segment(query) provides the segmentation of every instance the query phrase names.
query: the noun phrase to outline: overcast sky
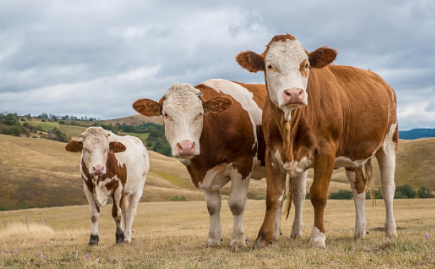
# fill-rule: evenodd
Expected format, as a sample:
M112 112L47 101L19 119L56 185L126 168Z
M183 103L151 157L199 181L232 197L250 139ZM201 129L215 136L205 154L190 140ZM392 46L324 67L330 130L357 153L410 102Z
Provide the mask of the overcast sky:
M381 75L397 92L398 100L399 126L401 130L419 127L435 127L435 0L352 1L344 0L322 1L254 1L250 0L238 1L150 1L86 1L0 0L0 111L37 115L44 113L96 117L107 119L136 114L131 105L136 99L145 97L158 100L173 82L187 82L195 85L211 78L220 78L250 83L264 83L263 73L252 74L240 68L234 59L238 52L249 49L260 53L274 35L288 33L293 35L310 51L325 45L335 48L339 53L335 63L369 69Z

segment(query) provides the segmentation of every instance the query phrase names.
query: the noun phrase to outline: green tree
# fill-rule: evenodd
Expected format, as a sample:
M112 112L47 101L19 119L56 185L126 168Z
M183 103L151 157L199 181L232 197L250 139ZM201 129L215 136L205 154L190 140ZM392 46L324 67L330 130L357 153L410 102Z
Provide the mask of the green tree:
M341 199L348 200L353 198L353 193L350 191L341 189L336 193L331 193L329 197L331 199L336 199L343 200Z
M396 195L395 195L396 197L398 192L402 193L402 195L401 197L405 199L408 198L415 198L416 196L416 191L408 184L404 185L401 185L396 187ZM399 197L398 199L400 199Z
M431 190L423 186L422 187L418 189L418 197L421 198L435 198L435 194L433 194Z
M22 132L21 128L18 126L12 126L9 130L10 134L18 137L21 136Z

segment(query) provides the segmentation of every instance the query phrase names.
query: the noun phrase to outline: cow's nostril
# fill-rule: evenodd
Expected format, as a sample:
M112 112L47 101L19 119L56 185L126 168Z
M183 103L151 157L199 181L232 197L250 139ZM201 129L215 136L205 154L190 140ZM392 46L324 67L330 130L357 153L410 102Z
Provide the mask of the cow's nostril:
M287 91L284 91L285 95L290 96L292 95Z
M303 94L303 90L301 89L300 88L299 95L302 95Z
M196 145L195 141L194 143L193 141L191 148L192 149L194 149Z
M182 146L178 143L177 142L177 147L179 150L183 150Z

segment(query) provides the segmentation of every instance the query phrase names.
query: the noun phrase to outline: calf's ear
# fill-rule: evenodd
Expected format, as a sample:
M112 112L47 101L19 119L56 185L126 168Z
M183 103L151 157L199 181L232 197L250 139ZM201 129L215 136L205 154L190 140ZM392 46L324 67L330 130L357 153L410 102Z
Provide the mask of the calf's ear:
M70 141L65 147L66 150L70 152L81 152L83 148L83 143L80 141Z
M259 71L264 71L265 67L265 62L263 56L260 55L252 51L244 51L240 53L236 56L236 60L239 65L245 69L246 69L251 72L255 73Z
M110 151L115 152L113 153L124 152L126 149L125 145L121 144L123 143L117 142L111 142L110 141L109 146Z
M203 102L203 108L205 113L218 114L224 111L230 107L232 103L231 99L230 99L226 97L215 97Z
M321 68L333 62L335 59L337 55L337 51L334 49L327 47L321 47L312 52L309 53L309 58L310 66L316 68Z
M149 99L140 99L133 103L133 108L139 113L149 117L156 116L161 116L162 110L161 104L157 102Z

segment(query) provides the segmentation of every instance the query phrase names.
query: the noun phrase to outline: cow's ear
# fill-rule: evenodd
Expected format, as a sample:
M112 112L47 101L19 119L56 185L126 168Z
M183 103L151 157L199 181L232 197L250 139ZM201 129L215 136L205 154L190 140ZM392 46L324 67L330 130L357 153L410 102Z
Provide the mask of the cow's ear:
M161 104L155 101L148 99L140 99L135 102L134 101L133 108L139 113L149 117L156 116L161 116L162 111L162 107Z
M218 114L224 111L230 107L232 103L231 99L230 99L226 97L215 97L203 102L203 108L205 113Z
M65 147L66 150L70 152L81 152L83 148L83 143L80 141L70 141Z
M124 152L126 149L125 145L119 142L111 142L110 141L109 146L110 151L115 152L113 153Z
M316 68L321 68L333 62L335 59L337 55L337 51L334 49L327 47L321 47L312 52L309 53L309 58L310 66Z
M246 69L251 72L255 73L259 71L264 71L265 69L265 62L263 56L260 55L252 51L244 51L240 53L236 56L236 60L239 65L245 69Z

